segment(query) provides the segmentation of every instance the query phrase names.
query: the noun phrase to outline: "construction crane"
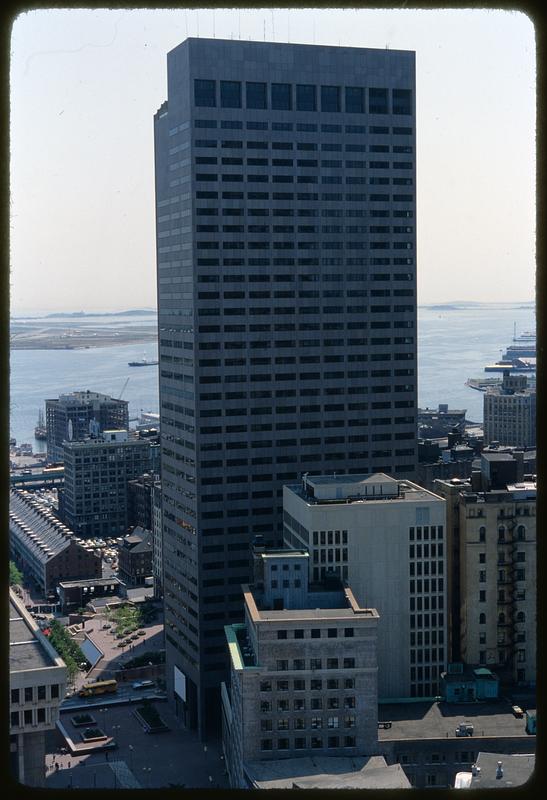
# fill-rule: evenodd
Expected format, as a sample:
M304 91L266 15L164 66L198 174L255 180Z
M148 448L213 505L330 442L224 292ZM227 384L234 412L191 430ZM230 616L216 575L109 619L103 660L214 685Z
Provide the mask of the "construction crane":
M128 377L125 382L121 392L118 399L122 399L122 397L124 393L128 383L130 379L130 377Z

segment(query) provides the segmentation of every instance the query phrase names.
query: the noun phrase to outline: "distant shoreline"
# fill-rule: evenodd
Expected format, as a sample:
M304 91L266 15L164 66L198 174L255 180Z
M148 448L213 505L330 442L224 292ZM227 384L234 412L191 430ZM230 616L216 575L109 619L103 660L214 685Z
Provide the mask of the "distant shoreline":
M44 332L32 331L16 334L11 337L10 344L10 350L78 350L153 342L157 341L157 330L154 325L141 328L133 328L121 330L105 329L92 330L73 334L61 329L57 332Z

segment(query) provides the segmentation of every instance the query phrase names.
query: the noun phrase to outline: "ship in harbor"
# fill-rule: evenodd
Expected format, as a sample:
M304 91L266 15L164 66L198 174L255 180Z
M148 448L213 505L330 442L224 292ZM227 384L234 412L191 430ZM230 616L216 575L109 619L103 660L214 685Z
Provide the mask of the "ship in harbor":
M507 347L500 360L484 367L484 372L491 372L518 374L529 374L528 385L535 388L536 356L536 333L524 332L517 337L515 324L512 344ZM492 388L500 387L502 383L502 377L485 377L483 378L470 378L465 382L468 387L485 392Z
M145 358L140 360L128 362L128 365L132 367L142 367L147 366L158 365L159 361L157 360L149 360Z
M34 430L34 435L35 439L43 441L47 439L47 431L44 419L44 414L41 408L39 411L37 424Z

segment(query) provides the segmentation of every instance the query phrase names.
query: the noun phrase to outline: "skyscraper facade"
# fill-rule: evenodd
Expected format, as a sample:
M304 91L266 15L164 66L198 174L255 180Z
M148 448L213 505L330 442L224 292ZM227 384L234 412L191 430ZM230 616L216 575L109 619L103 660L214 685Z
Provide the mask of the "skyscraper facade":
M199 39L188 39L168 54L168 99L155 114L155 144L164 578L168 694L186 724L205 730L205 709L219 708L218 688L228 669L223 625L243 619L241 585L250 579L250 539L261 533L268 547L282 544L282 486L304 473L384 473L412 479L416 465L415 75L414 52Z

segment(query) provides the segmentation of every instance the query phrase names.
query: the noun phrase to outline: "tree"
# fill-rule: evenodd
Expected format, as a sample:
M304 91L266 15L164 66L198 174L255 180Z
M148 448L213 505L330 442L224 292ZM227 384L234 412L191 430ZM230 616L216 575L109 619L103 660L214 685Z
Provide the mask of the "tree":
M9 580L10 586L21 585L23 580L23 576L21 572L13 561L9 561Z

